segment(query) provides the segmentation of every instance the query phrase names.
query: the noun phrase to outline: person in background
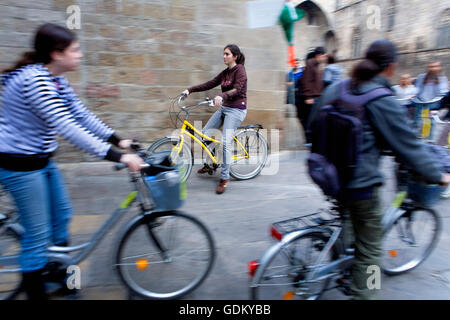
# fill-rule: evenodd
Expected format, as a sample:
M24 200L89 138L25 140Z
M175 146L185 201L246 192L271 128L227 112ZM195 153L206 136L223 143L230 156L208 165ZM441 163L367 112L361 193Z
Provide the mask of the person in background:
M297 86L296 88L297 80L302 76L303 70L304 69L300 67L300 60L296 58L296 63L294 67L286 76L287 94L287 98L286 103L289 104L295 105L295 101L297 94L296 95Z
M408 108L409 115L412 120L413 116L413 105L411 100L415 97L417 93L417 89L412 83L411 76L408 74L403 74L400 79L400 84L392 87L396 96L396 99L399 101L400 105L404 106Z
M328 65L325 67L323 76L324 84L324 88L325 88L331 84L340 81L342 78L342 71L341 67L337 64L336 63L336 58L334 54L329 54L328 57Z
M414 103L415 110L414 113L414 123L416 128L421 132L422 130L422 118L424 115L422 110L428 110L428 113L438 109L440 105L439 102L428 104L425 102L431 101L436 98L442 97L448 92L448 80L446 76L442 74L442 68L441 63L436 61L428 64L428 68L427 73L421 74L417 77L415 84L417 91L416 99L418 102ZM431 121L430 135L429 139L433 138L434 121Z
M447 93L449 84L446 76L442 74L442 66L440 62L433 62L428 65L427 73L421 74L417 77L416 83L417 91L417 98L421 101L428 101L432 100L437 97L443 96Z
M417 88L412 84L411 80L411 76L409 74L405 74L401 76L400 80L400 84L398 85L393 86L394 91L397 99L399 100L400 104L404 106L408 106L411 104L410 99L414 98L416 96L417 92Z
M305 69L300 80L301 89L299 101L296 101L297 110L297 114L305 132L306 142L309 142L307 127L308 120L311 110L317 102L323 91L323 73L321 69L321 64L325 63L327 58L326 49L322 47L317 47L312 53L306 63Z

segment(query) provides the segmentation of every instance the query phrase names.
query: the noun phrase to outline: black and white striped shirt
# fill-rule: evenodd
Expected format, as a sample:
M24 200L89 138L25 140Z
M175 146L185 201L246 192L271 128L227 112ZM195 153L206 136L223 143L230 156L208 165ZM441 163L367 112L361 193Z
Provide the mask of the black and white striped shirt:
M58 146L56 135L60 135L84 151L101 158L105 158L112 147L107 141L113 136L114 131L106 125L93 114L87 110L70 86L66 78L62 76L52 76L46 67L41 64L30 64L2 76L3 91L0 118L0 154L31 155L50 154L56 150Z

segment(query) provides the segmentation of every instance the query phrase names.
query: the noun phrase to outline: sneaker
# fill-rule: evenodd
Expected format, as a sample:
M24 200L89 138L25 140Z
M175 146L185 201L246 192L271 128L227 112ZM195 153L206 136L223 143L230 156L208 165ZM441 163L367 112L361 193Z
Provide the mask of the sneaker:
M220 194L224 193L225 189L226 188L229 181L230 181L229 179L223 180L225 179L220 179L219 183L216 189L216 193L219 194Z
M204 167L198 170L197 173L200 174L208 173L210 170L209 166L206 164L205 163Z

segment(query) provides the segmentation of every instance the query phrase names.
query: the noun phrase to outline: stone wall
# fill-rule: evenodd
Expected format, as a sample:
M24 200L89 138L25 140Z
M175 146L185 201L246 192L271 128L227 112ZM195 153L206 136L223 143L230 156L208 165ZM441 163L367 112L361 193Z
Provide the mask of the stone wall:
M289 68L286 62L287 46L280 26L258 29L247 29L246 0L101 0L0 0L0 69L7 67L29 48L35 28L46 21L66 25L67 7L74 4L81 8L81 29L76 31L84 54L82 65L79 70L67 76L88 108L116 130L120 136L136 138L146 143L171 133L174 128L169 118L170 100L187 87L210 79L223 69L222 50L227 43L237 43L246 55L246 66L248 77L248 112L245 123L260 123L270 129L283 129L281 147L301 146L301 130L294 120L285 118L286 114L296 115L291 111L286 112L284 77ZM427 62L434 59L442 60L444 67L449 63L449 49L435 50L437 35L437 20L446 7L450 7L450 0L397 0L396 23L391 31L386 30L388 0L342 0L338 7L335 0L318 0L314 2L320 13L322 25L308 25L306 18L297 23L295 36L297 56L303 58L312 47L326 44L324 35L330 30L334 32L339 58L344 69L349 70L359 57L352 57L352 37L354 28L359 25L362 30L361 55L373 40L386 37L395 41L401 50L399 74L407 72L415 76L425 70ZM58 156L59 160L68 162L94 160L94 158L62 141ZM374 4L381 8L381 28L372 30L367 29L367 7ZM212 110L202 110L192 115L192 120L205 122L211 114ZM205 93L194 93L188 101L195 102L206 96L212 97L221 89L216 89ZM297 139L295 143L285 143L288 135L293 139ZM304 1L295 0L295 4L303 5Z
M46 21L65 25L67 17L66 8L72 4L79 5L81 12L81 29L76 31L84 54L82 65L79 70L68 75L69 80L88 108L116 130L121 137L134 137L146 143L169 134L174 129L169 118L169 108L172 98L188 87L208 80L225 68L223 61L223 47L230 42L240 46L246 57L246 66L248 77L248 113L245 123L260 123L269 128L276 128L281 122L284 97L284 75L287 70L286 57L287 48L280 26L251 30L246 27L246 1L230 0L226 2L205 0L95 0L32 0L22 1L0 0L0 68L7 67L29 48L35 28ZM61 140L61 146L57 155L60 160L69 162L95 159ZM204 93L196 93L191 96L190 101L194 102L206 96L213 97L221 89L217 89ZM212 111L203 111L192 116L192 121L207 120Z

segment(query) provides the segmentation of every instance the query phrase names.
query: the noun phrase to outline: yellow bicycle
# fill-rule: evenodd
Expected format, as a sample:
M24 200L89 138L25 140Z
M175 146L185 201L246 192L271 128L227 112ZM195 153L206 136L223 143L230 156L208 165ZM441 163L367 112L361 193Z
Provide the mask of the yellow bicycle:
M191 111L205 105L212 107L214 106L213 101L208 98L196 105L190 106L182 106L181 102L186 97L182 95L177 98L178 102L178 106L186 115L182 125L181 130L178 136L170 136L162 138L153 143L148 149L150 153L165 151L171 151L170 158L173 163L180 167L181 181L186 181L190 174L194 163L194 155L191 150L190 143L185 138L185 134L202 147L202 160L208 167L211 176L220 165L220 159L216 156L221 153L217 151L221 148L222 142L206 135L197 129L188 121ZM234 137L232 148L232 155L230 167L230 175L237 180L245 180L250 179L256 176L261 172L265 165L268 157L268 145L266 140L260 131L264 126L257 124L239 127Z

